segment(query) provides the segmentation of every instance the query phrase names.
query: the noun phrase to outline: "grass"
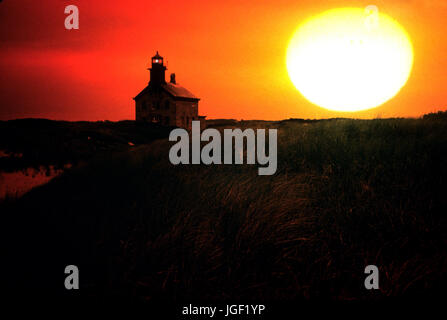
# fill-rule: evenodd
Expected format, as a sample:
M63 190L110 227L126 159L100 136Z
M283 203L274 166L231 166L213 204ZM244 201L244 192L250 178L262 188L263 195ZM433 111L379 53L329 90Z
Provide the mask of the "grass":
M4 221L1 232L6 249L4 263L7 286L18 289L45 288L50 292L62 292L63 270L67 264L77 264L82 272L81 292L91 297L116 296L148 301L159 299L220 301L328 299L343 300L381 300L390 297L425 297L438 294L446 284L446 250L447 121L435 117L427 119L401 119L304 121L213 123L217 128L253 126L278 128L278 172L272 176L257 176L257 166L239 165L207 166L203 165L173 166L168 161L169 142L164 139L116 152L111 155L98 154L88 162L77 166L43 186L33 190L20 199L4 201L0 207ZM364 267L369 264L378 265L380 272L380 291L364 290ZM39 261L30 269L28 261Z

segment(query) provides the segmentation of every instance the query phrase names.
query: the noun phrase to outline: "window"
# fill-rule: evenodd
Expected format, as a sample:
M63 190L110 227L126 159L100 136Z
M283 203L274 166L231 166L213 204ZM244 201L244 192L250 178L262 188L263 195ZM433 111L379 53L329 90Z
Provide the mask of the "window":
M165 109L168 110L170 106L170 104L169 100L166 100L165 103Z
M151 110L159 110L160 108L160 102L158 101L152 101L152 105Z

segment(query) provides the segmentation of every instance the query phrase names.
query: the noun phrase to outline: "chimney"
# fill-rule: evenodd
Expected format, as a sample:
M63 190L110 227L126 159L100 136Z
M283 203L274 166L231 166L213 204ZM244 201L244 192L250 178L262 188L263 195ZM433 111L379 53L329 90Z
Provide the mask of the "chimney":
M175 73L171 73L170 76L170 83L175 84L176 84Z

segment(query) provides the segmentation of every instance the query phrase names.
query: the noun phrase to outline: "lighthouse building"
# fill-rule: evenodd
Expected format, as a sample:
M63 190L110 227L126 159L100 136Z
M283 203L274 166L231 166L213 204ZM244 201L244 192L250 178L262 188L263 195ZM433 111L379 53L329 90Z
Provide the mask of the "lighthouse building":
M170 81L166 83L165 76L165 72L167 69L164 63L163 57L157 53L151 59L150 78L148 85L134 98L135 102L135 110L136 120L162 124L163 125L181 127L190 130L192 120L199 120L204 123L205 116L198 116L198 105L200 99L185 88L177 84L175 74L170 74Z

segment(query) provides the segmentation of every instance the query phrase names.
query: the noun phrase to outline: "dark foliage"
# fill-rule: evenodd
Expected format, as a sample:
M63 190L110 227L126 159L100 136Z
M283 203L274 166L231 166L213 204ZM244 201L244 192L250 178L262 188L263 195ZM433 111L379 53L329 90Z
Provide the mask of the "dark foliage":
M438 111L437 113L433 113L425 114L423 117L424 120L447 120L447 111Z
M156 139L167 137L171 129L143 122L127 121L112 122L108 121L88 122L79 122L57 121L42 119L17 119L19 120L0 121L0 150L11 155L10 157L0 157L0 171L15 171L31 167L35 168L52 165L56 168L63 168L67 163L75 165L82 161L87 161L93 157L110 155L115 152L128 150L132 147L129 143L136 145L146 144Z
M238 165L206 166L172 166L168 160L169 141L161 140L107 156L98 156L87 164L73 168L44 186L35 189L16 201L5 201L2 205L3 265L7 270L2 273L7 287L23 290L43 289L64 294L62 269L69 264L77 264L82 272L81 293L93 297L122 296L151 301L162 298L191 301L195 299L218 301L254 300L339 299L379 300L389 297L425 297L437 294L446 286L446 257L447 121L428 122L420 119L358 120L339 119L312 123L291 121L279 123L232 123L236 126L279 127L278 172L273 176L257 176L257 166ZM364 267L369 264L377 264L381 273L380 291L364 290ZM139 140L129 134L121 143Z

